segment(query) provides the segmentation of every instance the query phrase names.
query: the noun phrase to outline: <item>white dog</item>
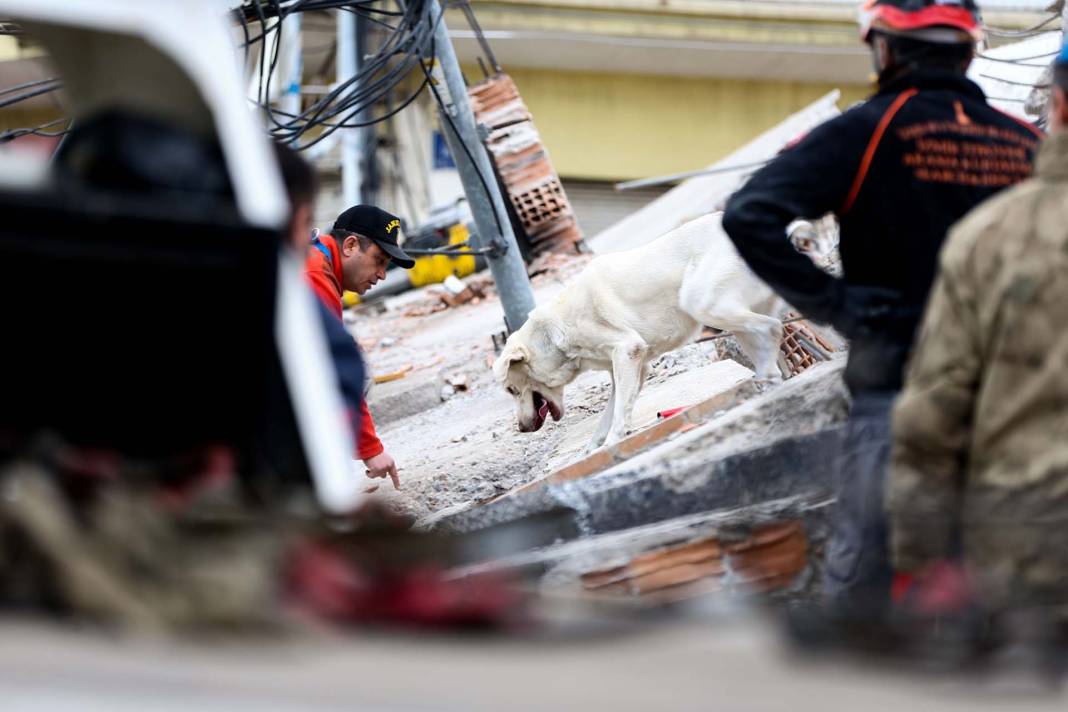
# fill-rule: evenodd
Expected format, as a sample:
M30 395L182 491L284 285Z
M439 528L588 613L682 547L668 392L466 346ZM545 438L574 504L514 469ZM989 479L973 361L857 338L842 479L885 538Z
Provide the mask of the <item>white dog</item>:
M731 331L754 365L757 378L773 381L781 379L776 358L783 328L779 319L768 315L781 303L770 289L748 269L721 227L721 212L697 218L640 247L597 257L551 304L533 309L526 323L510 337L493 367L497 379L516 400L518 427L521 432L539 431L549 413L557 422L563 415L563 388L585 370L607 370L611 373L612 389L606 409L587 450L619 441L629 431L632 411L644 381L646 367L653 359L690 341L703 325ZM811 224L801 223L802 230L793 230L809 242L815 239Z

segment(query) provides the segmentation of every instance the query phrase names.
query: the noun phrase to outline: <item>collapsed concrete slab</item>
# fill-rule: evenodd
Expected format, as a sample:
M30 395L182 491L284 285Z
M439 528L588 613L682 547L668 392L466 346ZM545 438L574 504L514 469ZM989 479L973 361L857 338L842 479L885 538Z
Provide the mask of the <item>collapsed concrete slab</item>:
M827 513L834 502L826 497L799 496L762 502L736 509L695 514L637 527L511 554L454 570L454 576L462 577L494 571L506 571L539 581L539 588L550 592L640 599L643 603L666 603L709 593L783 592L793 595L806 595L816 584L827 533Z
M600 473L581 479L551 483L441 518L434 525L444 531L469 532L551 513L558 526L557 541L636 527L689 514L742 508L773 500L797 496L825 496L829 489L832 464L828 455L835 452L840 435L836 426L846 418L849 398L841 381L842 359L815 367L782 385L714 417L705 424Z

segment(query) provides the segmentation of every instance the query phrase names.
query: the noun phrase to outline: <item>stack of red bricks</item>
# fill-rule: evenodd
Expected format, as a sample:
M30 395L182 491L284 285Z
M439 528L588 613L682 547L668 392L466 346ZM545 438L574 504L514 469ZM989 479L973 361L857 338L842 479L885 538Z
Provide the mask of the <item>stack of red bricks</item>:
M500 73L470 87L469 92L476 121L490 130L486 142L511 203L525 231L534 255L544 252L575 252L581 249L583 236L559 178L550 161L548 153L534 125L532 116L521 98L513 81L508 75Z
M782 341L780 343L780 361L791 376L797 375L819 362L828 360L836 349L818 335L812 327L805 321L784 324Z
M760 528L743 538L710 537L698 541L656 549L636 556L623 566L586 573L582 577L583 588L599 593L629 596L646 596L654 594L660 597L684 598L723 590L731 586L740 586L750 591L767 592L783 589L791 585L806 567L808 547L804 529L800 521L789 521Z

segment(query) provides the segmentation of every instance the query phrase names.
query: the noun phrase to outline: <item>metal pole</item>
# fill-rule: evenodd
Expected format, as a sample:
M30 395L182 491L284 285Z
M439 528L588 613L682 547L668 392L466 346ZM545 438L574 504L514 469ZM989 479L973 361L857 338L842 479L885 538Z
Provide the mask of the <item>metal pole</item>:
M477 230L473 240L477 248L494 248L486 256L504 309L506 326L509 332L519 329L535 306L535 302L524 263L519 251L491 162L475 121L461 70L445 23L442 19L436 25L434 36L437 63L434 70L437 91L447 108L448 119L442 114L440 123L459 173ZM430 16L436 20L442 11L438 0L430 0Z
M341 135L340 159L342 182L342 199L344 208L359 204L361 200L361 185L362 181L359 152L360 148L360 136L359 129L348 128L338 130ZM357 74L358 62L358 52L355 14L339 9L337 15L336 83L340 84L353 78Z
M290 114L300 114L300 88L302 77L302 15L296 12L282 24L282 35L280 39L285 58L282 68L280 68L278 80L282 82L283 93L279 103L279 108Z
M1053 68L1056 58L1054 58L1036 81L1036 84L1029 93L1025 101L1024 108L1025 113L1041 117L1047 134L1051 129L1051 115L1053 104ZM1068 2L1060 0L1059 7L1061 14L1061 46L1068 38ZM1056 9L1057 3L1046 9L1052 10Z
M1063 0L1061 2L1061 21L1062 41L1061 43L1063 46L1066 35L1068 35L1068 3Z

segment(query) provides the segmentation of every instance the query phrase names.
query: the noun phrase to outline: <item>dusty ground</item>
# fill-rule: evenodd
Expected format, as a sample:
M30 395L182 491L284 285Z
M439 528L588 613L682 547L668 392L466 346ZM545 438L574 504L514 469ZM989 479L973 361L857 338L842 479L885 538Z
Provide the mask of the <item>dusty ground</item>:
M420 520L481 502L554 470L580 456L607 398L608 374L587 372L566 390L564 419L558 423L548 422L539 433L525 434L517 432L512 400L493 380L489 365L494 355L491 334L503 330L499 303L491 292L481 301L422 316L437 299L438 287L430 287L356 309L346 320L363 347L373 373L380 375L412 366L403 378L371 389L370 406L387 449L399 463L403 487L399 493L384 485L374 494ZM653 423L658 410L691 404L727 388L751 374L733 361L718 361L715 342L691 345L661 357L654 365L634 415L636 428ZM540 304L552 298L587 261L579 257L533 279L536 298ZM441 390L456 376L466 377L466 389L444 398Z
M673 621L618 616L595 627L544 640L363 633L278 644L250 641L210 645L203 642L120 641L89 631L7 623L0 638L0 691L5 709L44 712L59 710L170 711L292 710L296 711L369 710L417 711L436 710L729 710L733 712L863 710L867 712L1025 710L1064 710L1067 696L1064 691L1041 686L1035 676L1010 678L985 675L953 678L912 675L845 657L821 658L797 651L790 655L767 624L741 609L713 616L697 612Z

